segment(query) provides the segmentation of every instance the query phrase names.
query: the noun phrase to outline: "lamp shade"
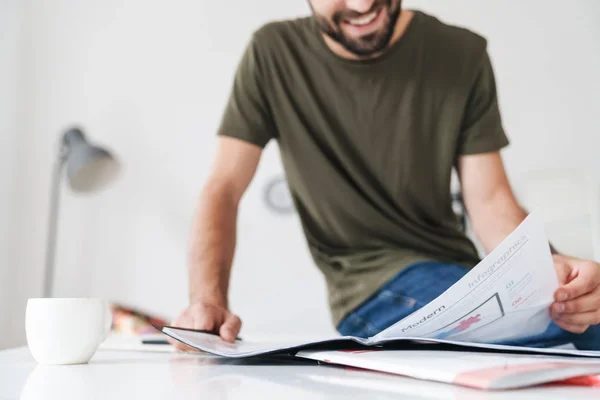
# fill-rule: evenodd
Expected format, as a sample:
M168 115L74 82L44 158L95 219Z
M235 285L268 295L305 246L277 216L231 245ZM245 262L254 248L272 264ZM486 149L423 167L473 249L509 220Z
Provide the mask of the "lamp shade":
M92 192L104 189L107 186L114 181L120 169L117 161L108 150L91 144L86 140L81 130L77 128L73 128L65 133L63 137L63 143L68 151L66 161L66 172L69 184L72 189L77 192Z

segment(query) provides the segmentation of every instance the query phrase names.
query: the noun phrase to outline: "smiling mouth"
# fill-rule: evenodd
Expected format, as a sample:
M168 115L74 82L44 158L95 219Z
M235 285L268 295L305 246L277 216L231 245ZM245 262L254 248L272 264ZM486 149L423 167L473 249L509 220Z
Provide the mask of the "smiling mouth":
M382 11L383 8L379 8L379 9L372 12L368 14L362 16L358 18L346 19L342 22L344 22L350 25L359 27L363 27L368 25L377 19L377 18Z

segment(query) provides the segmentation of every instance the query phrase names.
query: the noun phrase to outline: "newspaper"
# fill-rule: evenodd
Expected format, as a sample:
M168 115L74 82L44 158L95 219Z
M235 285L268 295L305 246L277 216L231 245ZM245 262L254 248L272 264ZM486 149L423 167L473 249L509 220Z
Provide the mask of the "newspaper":
M410 350L383 350L335 351L310 350L298 352L297 357L320 361L325 363L342 365L383 372L415 378L448 383L479 389L491 390L519 388L586 376L591 381L595 375L600 374L600 361L596 359L587 359L579 357L562 357L543 355L501 354L454 351Z
M369 339L350 336L337 337L311 342L290 341L277 343L273 342L237 341L233 343L225 342L216 335L190 330L171 327L161 327L162 332L194 348L226 357L246 357L273 353L292 352L309 348L329 346L333 349L351 345L376 346L391 342L444 343L467 347L517 352L527 352L600 357L600 351L581 351L570 349L545 349L502 345L506 340L527 338L543 333L551 322L549 311L554 293L559 286L541 214L533 212L495 249L461 279L438 297L422 308Z
M554 300L554 293L559 286L541 216L533 213L493 251L473 269L460 280L437 298L422 308L373 337L375 341L408 337L443 339L467 342L490 343L533 336L543 333L551 321L548 308Z

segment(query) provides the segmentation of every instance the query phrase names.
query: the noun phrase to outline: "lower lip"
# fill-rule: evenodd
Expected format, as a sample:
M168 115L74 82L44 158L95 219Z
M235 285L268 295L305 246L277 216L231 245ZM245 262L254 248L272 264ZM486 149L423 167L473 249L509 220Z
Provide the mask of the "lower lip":
M354 35L359 36L370 33L378 26L379 22L383 19L384 15L383 9L379 9L375 17L370 23L363 25L359 25L361 26L351 24L347 22L342 23L346 29L348 31Z

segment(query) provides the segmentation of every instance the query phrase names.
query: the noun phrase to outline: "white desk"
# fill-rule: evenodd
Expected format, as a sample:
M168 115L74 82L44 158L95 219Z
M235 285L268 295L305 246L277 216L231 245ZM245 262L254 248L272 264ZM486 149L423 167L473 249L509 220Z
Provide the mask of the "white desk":
M445 384L423 381L366 371L360 371L299 361L280 362L276 361L238 360L219 359L201 354L100 349L88 364L69 366L37 366L27 347L0 351L0 399L162 399L280 399L288 400L301 399L419 399L482 399L491 400L514 399L600 399L600 388L566 387L543 387L517 391L497 392L484 392Z

